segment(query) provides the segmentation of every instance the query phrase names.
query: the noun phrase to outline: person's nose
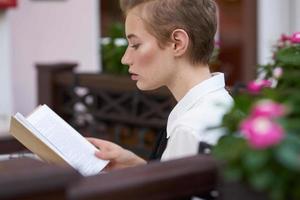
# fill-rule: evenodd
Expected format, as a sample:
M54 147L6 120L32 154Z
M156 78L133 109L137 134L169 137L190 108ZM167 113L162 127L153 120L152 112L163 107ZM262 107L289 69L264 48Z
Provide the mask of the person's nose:
M130 52L129 54L128 50L127 48L121 60L121 63L124 65L128 65L128 66L132 65L131 57L130 56Z

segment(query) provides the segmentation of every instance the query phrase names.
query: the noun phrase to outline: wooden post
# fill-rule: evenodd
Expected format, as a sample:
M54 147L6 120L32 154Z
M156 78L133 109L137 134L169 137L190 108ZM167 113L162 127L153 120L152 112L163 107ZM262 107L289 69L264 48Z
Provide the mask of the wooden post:
M232 86L238 83L243 83L247 82L255 77L257 58L256 60L257 48L257 0L236 0L232 1L226 0L216 0L219 6L220 18L219 16L220 38L221 45L219 58L221 62L221 70L226 73L227 83Z
M74 68L78 65L75 63L59 63L55 64L36 64L38 83L38 105L41 104L46 104L52 108L56 106L54 104L55 100L55 86L54 81L55 81L54 77L58 74L65 72L73 73Z
M243 2L242 27L241 36L242 34L242 45L243 49L242 54L242 64L241 62L242 70L242 74L243 82L247 82L255 78L256 71L258 59L257 61L257 0L244 0Z

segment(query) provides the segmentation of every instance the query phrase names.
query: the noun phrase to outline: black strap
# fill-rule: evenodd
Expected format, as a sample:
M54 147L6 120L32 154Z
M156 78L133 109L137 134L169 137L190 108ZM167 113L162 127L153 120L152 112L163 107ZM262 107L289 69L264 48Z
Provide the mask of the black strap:
M212 145L205 142L199 142L199 146L198 153L201 154L210 154L213 146ZM203 194L200 196L198 196L199 198L207 200L212 200L216 199L216 197L212 195L217 192L214 190L211 191L205 194Z
M167 145L167 140L168 142L166 129L163 129L158 135L154 149L152 152L150 156L150 160L154 160L161 159L163 153Z
M155 146L150 156L150 160L154 160L161 159L163 153L167 145L167 140L168 142L166 129L163 129L158 135L155 145ZM212 145L209 144L205 142L200 142L199 145L199 151L198 149L199 154L210 154L211 148L212 150Z
M199 146L198 153L201 154L210 154L211 150L212 150L212 145L209 144L205 142L199 142Z

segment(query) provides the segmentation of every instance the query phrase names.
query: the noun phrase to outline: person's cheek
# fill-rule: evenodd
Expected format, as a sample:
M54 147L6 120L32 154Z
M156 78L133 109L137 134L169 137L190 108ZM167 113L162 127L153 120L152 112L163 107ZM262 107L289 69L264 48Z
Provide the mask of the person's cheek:
M155 64L156 56L156 52L152 45L145 45L145 46L141 48L139 60L141 62L139 63L141 67L145 67L145 68L153 65L154 62Z

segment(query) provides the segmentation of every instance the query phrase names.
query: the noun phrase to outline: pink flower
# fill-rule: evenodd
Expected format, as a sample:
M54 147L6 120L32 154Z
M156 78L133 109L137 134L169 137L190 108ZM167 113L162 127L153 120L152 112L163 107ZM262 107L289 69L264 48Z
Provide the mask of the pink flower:
M281 126L273 121L269 118L267 117L261 116L259 117L250 117L242 121L240 128L241 133L247 138L250 146L255 149L264 149L277 144L280 143L284 136L284 132Z
M284 34L282 34L281 37L280 41L283 42L290 41L291 38L288 36Z
M294 33L290 39L291 42L295 44L296 44L300 43L300 32L295 32L297 33Z
M286 114L286 110L285 106L282 105L271 100L261 100L253 107L251 115L254 117L264 117L275 118L284 116Z
M272 83L271 81L267 80L254 80L256 81L252 81L248 83L247 88L249 92L256 94L260 92L263 88L267 87L271 87Z
M283 73L283 69L280 67L276 67L273 71L273 77L277 79L281 77Z

